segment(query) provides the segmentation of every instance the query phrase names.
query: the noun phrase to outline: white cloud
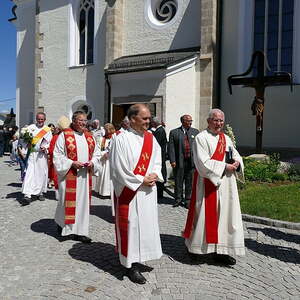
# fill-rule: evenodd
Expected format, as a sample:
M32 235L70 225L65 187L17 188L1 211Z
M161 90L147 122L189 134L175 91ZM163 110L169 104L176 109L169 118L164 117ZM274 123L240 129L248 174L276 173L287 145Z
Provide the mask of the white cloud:
M8 114L10 112L7 110L4 110L0 111L0 113Z

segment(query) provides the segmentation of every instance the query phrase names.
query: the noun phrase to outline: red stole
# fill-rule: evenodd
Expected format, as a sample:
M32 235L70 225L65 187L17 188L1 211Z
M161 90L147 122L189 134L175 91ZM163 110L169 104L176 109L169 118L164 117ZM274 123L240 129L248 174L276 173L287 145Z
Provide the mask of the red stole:
M48 157L48 176L50 181L52 180L54 181L54 185L56 190L58 189L58 183L57 174L54 167L53 160L53 154L56 142L58 138L59 134L54 134L52 137L49 147L48 152L49 156Z
M116 226L118 227L121 241L121 254L126 257L128 253L128 222L129 204L137 192L138 188L135 192L125 186L122 191L119 197L117 197L116 218ZM148 169L152 154L153 144L153 135L145 130L144 136L144 140L140 156L137 164L133 172L136 176L137 175L145 176Z
M76 199L77 177L77 169L71 167L68 172L66 176L66 181L65 204L65 224L75 224ZM67 151L67 157L74 161L78 161L76 140L74 135L74 131L70 128L64 130L64 134L66 147ZM89 156L89 160L91 160L94 152L95 147L95 143L91 133L85 130L84 134L88 145ZM89 198L91 202L92 180L91 169L89 172Z
M205 203L205 221L206 243L218 244L218 218L217 195L217 190L214 184L208 179L204 177L204 187L205 191L204 195ZM196 192L198 174L197 170L195 170L193 184L191 201L187 219L185 229L183 233L183 237L190 238L192 230L195 214ZM220 133L218 142L214 153L211 158L212 160L223 161L225 155L226 143L225 135L222 133Z

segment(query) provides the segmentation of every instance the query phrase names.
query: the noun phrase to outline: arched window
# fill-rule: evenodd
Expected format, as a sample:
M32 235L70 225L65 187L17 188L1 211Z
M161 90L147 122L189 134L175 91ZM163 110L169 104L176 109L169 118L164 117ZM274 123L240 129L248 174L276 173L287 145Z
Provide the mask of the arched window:
M265 52L267 56L269 65L272 71L284 71L292 73L293 61L293 43L294 21L294 12L295 0L255 0L254 21L254 50L260 50Z
M94 0L81 0L78 17L79 41L79 64L88 64L93 63L94 57Z

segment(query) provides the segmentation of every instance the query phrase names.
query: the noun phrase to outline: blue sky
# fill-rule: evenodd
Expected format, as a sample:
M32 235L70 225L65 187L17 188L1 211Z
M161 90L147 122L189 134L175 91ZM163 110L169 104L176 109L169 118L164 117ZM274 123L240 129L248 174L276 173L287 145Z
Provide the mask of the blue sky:
M1 38L0 55L0 112L8 111L12 106L15 110L16 81L16 30L14 24L8 22L8 19L12 18L11 7L12 9L13 3L9 0L0 0L0 34ZM11 100L7 100L7 99L15 98Z

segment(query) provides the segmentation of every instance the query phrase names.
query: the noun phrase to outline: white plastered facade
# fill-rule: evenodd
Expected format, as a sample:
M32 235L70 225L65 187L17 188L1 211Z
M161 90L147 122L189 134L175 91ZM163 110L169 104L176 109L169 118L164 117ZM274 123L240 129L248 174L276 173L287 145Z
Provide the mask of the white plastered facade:
M16 23L18 44L18 52L22 51L18 58L17 105L18 124L22 126L33 121L33 113L40 107L47 115L47 122L55 123L61 115L71 116L75 109L86 104L93 113L92 118L98 118L102 124L106 120L107 99L104 70L106 66L107 50L107 9L110 1L103 1L95 0L95 19L94 64L79 66L77 62L78 36L78 30L76 22L80 0L39 0L39 12L36 16L36 0L14 0L17 6L17 19ZM192 114L196 128L200 105L196 102L200 102L199 90L200 80L199 68L195 67L197 59L170 67L164 69L110 76L112 91L112 106L115 100L142 95L148 99L152 97L161 101L160 118L165 121L168 130L180 125L179 117L184 113ZM126 56L188 48L199 47L200 41L200 1L190 0L175 1L178 5L176 14L173 20L164 26L157 26L151 22L147 13L147 8L159 0L124 0L123 27L122 56ZM41 58L42 64L37 64L35 54L37 48L41 49ZM43 35L41 39L35 39L39 34ZM39 27L35 28L38 20Z
M117 104L124 104L140 102L144 103L146 102L155 103L157 108L156 112L158 118L166 123L166 130L167 134L173 128L180 126L180 117L184 114L189 114L194 117L199 115L199 109L200 95L197 88L199 84L199 73L196 66L199 62L198 57L196 56L163 69L139 72L134 72L122 74L116 74L111 76L112 96L112 105ZM197 116L193 126L199 128Z
M222 55L221 78L221 107L225 112L226 116L226 120L233 128L239 146L255 147L255 127L256 120L250 109L255 93L254 88L244 88L240 86L233 86L233 95L230 95L227 83L228 76L245 72L250 64L251 56L253 52L253 27L254 1L238 0L224 1L223 13L222 34ZM298 117L300 109L300 91L298 85L300 81L300 58L298 54L300 49L300 40L299 19L300 5L299 1L295 1L294 16L293 65L293 73L295 85L292 94L289 86L267 87L265 91L265 101L264 120L263 143L263 148L289 148L300 149L300 139L292 137L298 137Z
M25 125L33 122L33 112L35 93L34 84L35 86L35 10L36 8L34 0L28 0L26 1L18 1L18 15L22 15L22 18L19 18L14 21L17 31L17 42L16 65L17 69L16 88L16 120L17 124Z

